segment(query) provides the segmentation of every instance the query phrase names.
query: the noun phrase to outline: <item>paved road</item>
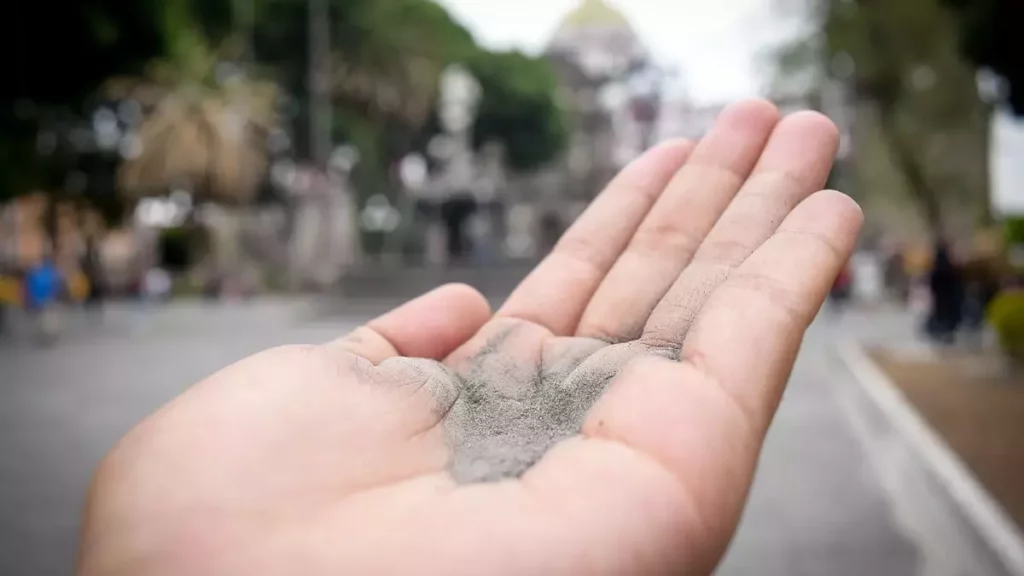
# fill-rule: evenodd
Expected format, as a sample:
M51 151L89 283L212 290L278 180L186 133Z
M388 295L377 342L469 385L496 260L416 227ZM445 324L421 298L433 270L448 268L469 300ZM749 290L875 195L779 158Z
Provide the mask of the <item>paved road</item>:
M106 337L88 341L75 337L52 351L9 345L0 349L0 575L67 575L73 571L77 524L82 500L92 469L106 450L136 421L198 379L225 364L266 347L284 343L325 341L345 331L364 312L309 321L317 316L281 303L216 313L201 306L148 316L137 312L113 316ZM724 575L851 576L960 575L983 576L1003 573L984 546L935 483L859 394L857 386L833 352L838 328L826 320L812 328L793 379L771 433L741 531L719 573ZM847 319L846 331L865 331L881 322L892 328L904 321L884 312L878 319L863 314Z

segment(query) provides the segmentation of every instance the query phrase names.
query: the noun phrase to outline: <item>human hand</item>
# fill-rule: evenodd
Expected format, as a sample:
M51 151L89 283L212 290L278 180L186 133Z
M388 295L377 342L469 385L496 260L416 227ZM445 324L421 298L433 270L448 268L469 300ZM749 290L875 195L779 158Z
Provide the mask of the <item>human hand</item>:
M328 345L278 348L249 358L200 383L138 426L108 455L97 474L85 514L80 563L82 575L343 574L710 574L736 528L765 434L787 381L804 333L853 248L862 220L856 204L837 192L818 192L831 168L839 137L833 124L819 114L801 113L782 119L770 104L754 100L729 107L701 143L671 142L657 147L625 169L492 318L484 298L465 286L443 286Z

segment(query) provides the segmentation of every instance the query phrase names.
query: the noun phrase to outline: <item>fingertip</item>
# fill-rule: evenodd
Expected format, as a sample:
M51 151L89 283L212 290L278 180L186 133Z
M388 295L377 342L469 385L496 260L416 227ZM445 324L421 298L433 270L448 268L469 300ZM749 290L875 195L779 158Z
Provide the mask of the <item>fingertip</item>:
M787 123L797 124L831 136L837 139L839 138L839 131L838 127L834 121L826 115L820 112L811 110L802 110L786 115L783 121Z
M764 98L752 98L735 102L725 107L719 115L718 122L725 124L738 124L742 126L754 125L758 126L773 125L779 122L781 114L776 105Z
M489 318L492 314L492 309L489 301L479 290L469 284L461 283L448 283L437 288L428 294L436 294L443 295L444 298L460 303L466 314L472 313L476 317Z
M684 165L695 148L695 144L691 140L683 138L674 138L656 144L632 161L627 166L616 179L617 183L628 182L631 188L642 189L652 188L655 190L647 190L648 195L655 196L661 192L664 186L658 186L659 183L668 179ZM616 181L608 189L614 189Z
M647 153L660 154L688 154L696 144L692 140L685 138L670 138L657 143L650 148Z
M824 198L821 202L827 202L834 206L834 210L843 214L845 218L858 223L863 223L864 217L862 208L858 202L850 196L840 191L831 189L827 189L819 192L814 195Z
M825 115L811 111L802 111L785 116L773 129L770 141L758 163L765 169L781 170L793 175L803 175L799 179L803 181L807 179L808 193L823 185L833 165L839 147L840 135L837 126Z
M368 326L392 343L400 355L436 359L442 359L475 334L491 316L490 305L484 296L477 290L469 285L456 283L443 285L405 304L370 322Z
M860 206L853 198L839 191L828 189L814 193L798 205L787 219L794 223L797 227L814 229L839 235L843 240L851 244L855 242L862 228L864 221L864 215Z

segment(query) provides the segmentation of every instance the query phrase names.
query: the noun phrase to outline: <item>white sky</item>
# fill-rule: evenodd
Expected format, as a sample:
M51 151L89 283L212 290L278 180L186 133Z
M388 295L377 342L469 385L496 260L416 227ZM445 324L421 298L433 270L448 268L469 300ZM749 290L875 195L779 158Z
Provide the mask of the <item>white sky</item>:
M675 69L689 97L697 103L716 104L760 93L770 76L760 55L765 48L791 36L802 24L797 12L783 16L780 6L794 3L783 0L606 0L625 14L658 61ZM581 0L436 0L444 5L486 46L506 48L512 47L535 53L542 50L563 15L579 4Z

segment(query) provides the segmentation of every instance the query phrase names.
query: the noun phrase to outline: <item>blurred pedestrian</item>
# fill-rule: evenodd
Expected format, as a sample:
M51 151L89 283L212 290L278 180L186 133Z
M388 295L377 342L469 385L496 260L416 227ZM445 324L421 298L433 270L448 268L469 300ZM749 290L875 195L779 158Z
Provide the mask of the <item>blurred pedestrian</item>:
M851 266L848 262L842 269L834 282L830 293L829 302L832 310L836 313L841 313L848 303L852 295L853 276Z
M102 321L103 305L106 294L106 288L102 272L102 266L98 244L95 236L90 236L87 240L81 268L88 285L88 291L84 303L87 312L94 321Z
M149 302L165 302L170 298L173 290L173 280L167 270L159 266L154 266L147 271L143 280L143 287L142 291L144 299Z
M1001 286L1000 270L997 261L994 257L982 255L975 255L964 268L964 328L973 333L978 334L984 327L986 311L1000 290Z
M955 262L949 247L943 240L936 243L932 267L929 277L929 285L931 293L931 309L926 322L926 332L933 339L942 343L952 343L963 318L964 285L962 271Z
M46 257L27 271L25 279L25 298L26 308L33 318L36 329L36 335L40 343L47 345L52 344L58 336L60 328L60 321L58 305L60 297L64 290L65 284L63 277L59 269L49 257Z
M909 301L910 297L910 279L906 271L907 265L906 260L902 246L895 245L887 255L885 259L884 268L885 284L891 297L898 303L905 306Z

